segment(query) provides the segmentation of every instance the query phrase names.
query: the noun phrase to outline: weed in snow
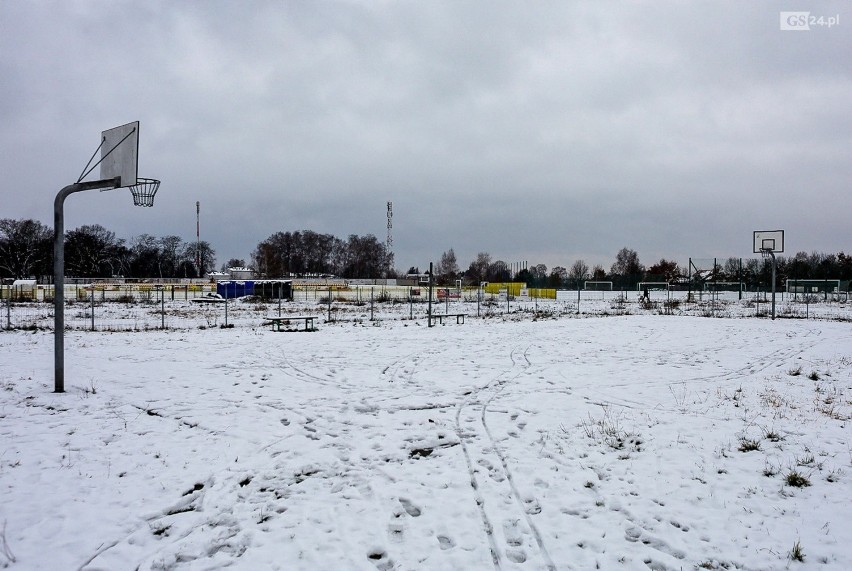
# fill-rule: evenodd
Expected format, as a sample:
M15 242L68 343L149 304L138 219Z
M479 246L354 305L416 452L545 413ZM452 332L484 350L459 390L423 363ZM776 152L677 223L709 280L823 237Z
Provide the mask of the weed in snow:
M757 451L761 450L761 444L759 440L756 440L743 438L740 442L740 445L738 449L741 452Z
M793 487L807 487L811 485L810 480L806 476L799 472L795 470L790 470L785 477L785 482L789 485Z
M792 561L804 562L805 556L799 540L797 540L794 544L789 556Z
M602 443L615 450L621 450L629 445L636 451L641 451L641 446L642 442L638 434L626 431L621 426L621 421L620 416L612 413L610 407L604 405L603 410L603 417L595 419L590 413L588 419L581 422L579 426L588 438Z

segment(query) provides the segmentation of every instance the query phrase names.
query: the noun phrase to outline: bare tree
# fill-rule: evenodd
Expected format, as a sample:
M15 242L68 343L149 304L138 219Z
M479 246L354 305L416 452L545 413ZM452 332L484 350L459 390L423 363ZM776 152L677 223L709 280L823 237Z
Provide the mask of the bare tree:
M631 249L624 247L617 253L615 262L611 268L611 274L619 276L636 276L644 272L644 266L639 262L639 258L637 252Z
M215 251L207 241L203 241L185 243L182 249L179 253L179 266L176 275L187 277L202 277L207 273L215 269ZM240 266L245 266L244 260L238 260Z
M535 286L540 288L546 282L547 278L547 266L544 264L538 264L533 266L529 269L529 273Z
M52 249L52 233L51 229L39 222L31 219L26 220L0 219L0 276L16 278L23 278L50 273Z
M486 281L499 282L506 282L510 281L512 277L509 265L505 262L501 260L497 260L490 265L486 277Z
M589 268L584 260L580 259L580 260L575 261L568 273L568 279L575 284L578 289L586 279L587 280L589 276Z
M548 279L548 287L557 289L564 286L568 279L568 270L561 266L555 266L551 271L550 275Z
M451 248L443 253L437 267L434 270L436 275L442 283L448 283L454 279L459 272L456 256L453 249Z
M668 282L676 282L680 276L680 271L677 262L667 260L664 258L657 263L648 268L648 272L653 278Z
M476 258L470 265L467 271L467 274L474 284L477 284L488 279L488 271L491 265L491 255L485 252L479 252L476 257Z
M124 241L116 238L115 234L102 226L96 225L85 225L67 232L65 236L65 267L68 275L94 277L107 277L120 274L123 261L128 251L124 246Z

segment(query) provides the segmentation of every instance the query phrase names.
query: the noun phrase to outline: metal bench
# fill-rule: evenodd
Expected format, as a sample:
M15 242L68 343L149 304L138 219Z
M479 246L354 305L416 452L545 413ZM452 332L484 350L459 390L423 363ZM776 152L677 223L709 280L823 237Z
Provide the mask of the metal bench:
M466 314L462 313L456 314L434 314L429 317L429 326L432 326L435 322L443 324L443 320L455 317L457 324L464 324Z
M310 331L314 330L314 321L317 316L268 316L263 319L270 324L273 331L287 331L286 327L282 330L282 326L289 325L290 321L305 321L305 331Z

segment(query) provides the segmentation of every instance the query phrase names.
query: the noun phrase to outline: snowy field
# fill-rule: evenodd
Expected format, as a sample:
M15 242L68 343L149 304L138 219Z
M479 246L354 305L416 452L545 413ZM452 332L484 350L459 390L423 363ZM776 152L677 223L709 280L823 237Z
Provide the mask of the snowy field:
M535 318L498 316L427 328L423 319L320 323L314 333L278 333L249 322L237 327L136 332L70 331L66 334L66 394L53 394L53 334L43 330L0 332L0 568L65 570L199 569L364 570L583 569L674 570L713 569L852 569L852 330L848 321L733 319L645 314L579 318Z

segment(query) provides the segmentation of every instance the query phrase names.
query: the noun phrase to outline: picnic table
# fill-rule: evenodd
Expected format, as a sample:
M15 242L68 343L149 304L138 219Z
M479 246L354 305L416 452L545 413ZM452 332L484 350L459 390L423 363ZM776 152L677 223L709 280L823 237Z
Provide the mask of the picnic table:
M270 324L273 331L287 331L288 329L282 329L282 326L289 325L289 322L294 321L305 321L305 331L310 331L314 330L314 321L317 316L267 316L263 319Z

